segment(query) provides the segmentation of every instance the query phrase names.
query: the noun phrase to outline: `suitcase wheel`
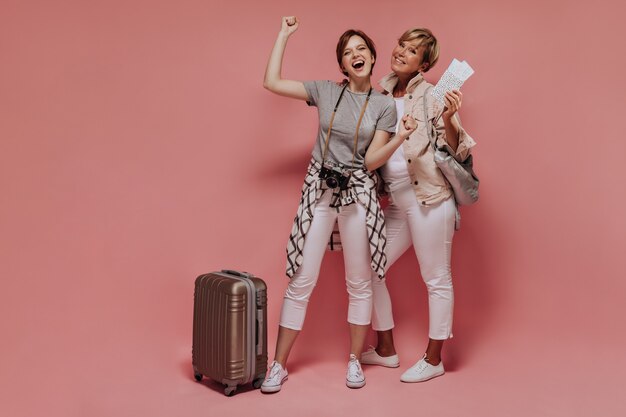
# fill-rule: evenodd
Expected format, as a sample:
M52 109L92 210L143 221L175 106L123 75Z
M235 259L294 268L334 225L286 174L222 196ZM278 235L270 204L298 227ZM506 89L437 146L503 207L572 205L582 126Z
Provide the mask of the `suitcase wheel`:
M253 381L253 387L256 389L260 388L264 380L264 378L258 378Z
M200 373L194 372L194 378L199 382L203 379L203 375Z
M225 395L230 397L234 395L236 391L236 386L227 386L224 391Z

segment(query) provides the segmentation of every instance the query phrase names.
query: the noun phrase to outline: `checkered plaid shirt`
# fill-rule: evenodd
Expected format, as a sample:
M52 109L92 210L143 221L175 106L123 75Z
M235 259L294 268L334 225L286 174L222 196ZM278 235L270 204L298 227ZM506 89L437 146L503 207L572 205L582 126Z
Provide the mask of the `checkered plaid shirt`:
M377 197L377 177L363 168L352 172L348 188L344 190L334 189L330 206L337 209L357 203L362 205L366 210L366 223L369 240L369 244L371 255L371 267L380 278L384 278L387 259L385 252L386 238L384 216ZM319 173L321 169L321 163L311 159L304 182L300 202L289 239L287 247L287 260L286 275L291 278L302 263L302 253L306 235L312 223L315 204L327 188L325 181L319 179Z

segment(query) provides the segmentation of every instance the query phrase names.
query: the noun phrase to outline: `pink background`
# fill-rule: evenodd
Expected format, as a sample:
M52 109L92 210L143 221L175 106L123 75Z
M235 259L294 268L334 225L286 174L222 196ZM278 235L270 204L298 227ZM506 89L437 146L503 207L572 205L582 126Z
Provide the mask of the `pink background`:
M0 414L7 416L49 416L304 415L573 416L623 416L626 410L622 392L626 373L624 315L626 311L623 260L626 246L624 142L623 9L616 0L577 5L570 1L468 2L363 1L274 2L225 2L190 0L29 1L3 0L0 23ZM367 384L363 390L349 390L343 385L348 342L342 260L340 254L327 254L303 333L292 354L289 381L281 393L269 397L252 390L227 399L218 384L193 382L191 371L191 332L193 281L198 274L223 268L250 270L269 284L270 349L273 353L280 302L286 284L284 251L316 129L316 111L299 102L275 96L262 88L263 71L283 14L297 14L303 23L288 45L283 75L295 79L340 79L334 56L335 42L342 31L353 26L365 30L379 45L374 81L388 72L390 51L401 32L412 25L432 28L442 44L441 61L426 77L434 83L454 57L467 60L477 71L464 87L463 123L479 143L474 157L481 180L481 202L463 210L463 228L455 237L453 265L456 294L454 339L444 347L447 375L424 384L400 384L399 375L421 355L427 338L426 296L413 253L401 258L388 275L397 320L396 341L401 360L401 369L366 368Z

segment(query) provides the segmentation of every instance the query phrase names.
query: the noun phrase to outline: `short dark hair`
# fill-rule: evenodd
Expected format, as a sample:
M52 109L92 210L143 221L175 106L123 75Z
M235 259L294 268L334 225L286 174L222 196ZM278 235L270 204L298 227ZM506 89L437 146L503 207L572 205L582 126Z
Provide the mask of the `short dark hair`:
M349 29L342 34L337 44L336 53L337 57L337 61L342 72L346 77L349 74L341 68L342 62L343 52L347 44L352 36L358 36L362 38L370 51L375 60L376 58L376 52L375 45L372 39L363 32L359 30ZM372 70L370 73L371 75L375 62L372 65Z

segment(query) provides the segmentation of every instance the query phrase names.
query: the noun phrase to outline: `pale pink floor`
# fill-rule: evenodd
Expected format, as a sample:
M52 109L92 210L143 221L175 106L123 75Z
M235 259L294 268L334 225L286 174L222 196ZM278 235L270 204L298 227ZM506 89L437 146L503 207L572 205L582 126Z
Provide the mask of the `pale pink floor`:
M142 305L143 312L132 307L133 303L122 299L117 307L112 306L109 319L99 318L87 307L85 318L63 312L41 317L16 309L15 314L27 314L31 326L13 332L13 338L3 340L1 392L3 416L98 416L257 415L288 416L351 415L374 416L381 415L494 416L623 416L626 410L623 394L623 382L625 377L624 340L617 337L593 340L571 327L562 332L549 330L558 323L548 316L546 326L532 322L486 320L482 323L464 320L468 303L458 301L456 335L446 346L444 358L447 371L444 376L425 383L407 384L399 382L400 373L419 358L425 330L417 315L425 312L423 307L404 306L401 300L396 310L417 310L397 322L396 342L401 360L401 368L365 367L367 383L363 389L351 390L344 386L347 340L344 322L333 318L346 312L341 307L325 307L321 296L312 302L309 321L295 348L289 365L290 377L280 393L268 395L244 386L233 398L224 397L222 385L206 380L199 384L193 379L190 356L191 278L175 292L157 295L154 306ZM272 348L279 291L277 287L269 293L274 301L270 310ZM320 292L342 288L327 280L319 286ZM284 285L281 277L272 287ZM136 291L137 300L143 300L140 291ZM174 308L168 312L168 301Z

